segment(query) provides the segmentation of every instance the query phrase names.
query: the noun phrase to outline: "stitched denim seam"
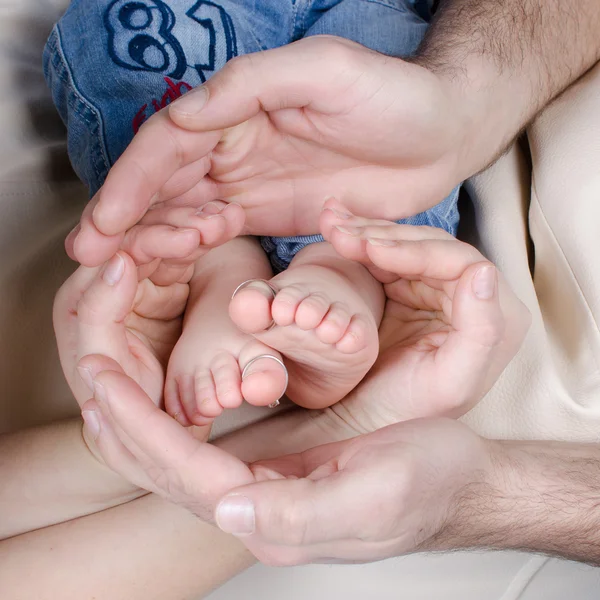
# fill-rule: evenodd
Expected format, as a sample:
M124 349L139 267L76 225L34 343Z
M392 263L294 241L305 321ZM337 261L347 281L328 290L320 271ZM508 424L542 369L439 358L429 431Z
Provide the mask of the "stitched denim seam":
M65 56L59 28L56 25L55 30L56 37L55 54L56 60L60 62L61 70L67 74L63 81L69 81L71 92L79 104L72 103L73 110L89 125L94 125L98 128L100 135L96 136L100 152L99 155L102 161L104 169L99 169L95 161L93 161L94 169L99 180L110 170L110 163L105 145L104 134L104 123L100 111L91 103L85 98L78 88L75 79ZM85 115L81 106L85 107L89 113ZM89 115L90 113L95 116L95 124Z
M403 13L413 12L403 6L398 6L385 1L386 0L362 0L367 3L375 4ZM417 16L419 14L413 13Z

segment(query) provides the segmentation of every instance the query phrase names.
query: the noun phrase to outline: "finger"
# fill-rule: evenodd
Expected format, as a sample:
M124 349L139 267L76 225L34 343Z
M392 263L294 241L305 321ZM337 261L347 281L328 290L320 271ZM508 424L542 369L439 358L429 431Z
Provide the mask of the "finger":
M414 277L447 280L458 279L469 265L482 261L483 257L474 247L454 239L430 239L414 240L398 239L405 231L409 231L411 236L421 228L402 225L396 225L403 230L398 232L395 240L375 238L367 238L366 253L373 264L379 268L402 277Z
M453 297L452 310L452 329L445 343L438 349L437 364L455 364L456 356L460 356L463 365L468 365L467 369L446 369L449 378L443 383L448 390L456 390L457 394L449 394L461 400L465 398L474 403L482 397L496 380L510 359L509 355L505 361L496 360L506 330L506 322L499 299L498 288L498 272L490 262L480 262L469 267L459 281ZM457 417L472 407L459 402ZM454 416L451 406L448 416Z
M211 196L213 191L215 191L215 184L209 177L205 177L210 169L211 165L210 156L203 156L199 160L190 163L177 170L169 180L165 182L158 193L157 202L163 202L179 198L185 195L199 184L205 196Z
M128 348L124 320L131 311L137 288L137 273L134 263L127 254L119 251L98 273L81 297L77 305L78 351L80 357L89 354L102 354L119 361Z
M352 75L343 63L350 61L355 53L355 44L331 38L311 38L276 49L236 57L204 84L190 91L169 106L169 115L180 127L197 131L229 128L248 120L261 110L270 111L310 106L319 111L321 101L329 111L344 103L343 97L331 103L332 93L331 82L334 78L343 87L346 83L350 86ZM328 53L328 60L323 60L323 51Z
M201 235L197 230L192 228L180 229L163 224L155 225L137 225L127 231L121 245L122 250L129 254L137 265L145 265L157 258L172 259L181 259L191 254L200 245Z
M207 252L206 248L202 248L190 256L188 260L183 260L181 265L176 262L161 261L159 267L148 277L154 284L161 287L167 287L177 283L186 284L191 280L194 272L194 264L189 264L189 260L193 262L203 254Z
M92 219L93 212L98 202L98 193L88 203L83 211L77 235L74 237L70 234L65 243L67 250L74 259L78 261L83 265L91 267L99 266L108 260L117 252L123 238L124 233L117 233L117 235L106 235L98 230Z
M103 186L98 193L98 201L93 213L93 221L98 231L107 236L114 235L124 231L131 227L142 218L150 206L160 200L159 191L174 176L177 171L208 156L220 139L221 131L214 131L200 135L177 127L168 116L167 111L161 111L151 117L143 126L119 159L111 169Z
M253 535L265 543L286 546L298 547L356 537L360 534L358 527L361 504L359 500L361 483L357 482L350 471L337 471L329 477L315 481L308 478L264 481L233 490L219 502L215 515L216 524L224 531L239 536Z
M340 226L333 226L324 236L327 241L331 243L336 252L346 259L358 262L364 265L379 282L384 283L390 283L395 281L399 278L396 274L388 272L374 265L367 252L367 241L361 237L361 229L356 229L356 231L349 226L344 227ZM328 220L327 211L323 211L321 222L325 227L327 226L322 222Z
M91 354L83 357L77 365L77 369L91 394L95 393L94 385L94 381L98 374L104 371L113 371L119 373L126 374L120 364L112 358L99 354ZM143 458L147 464L148 459L135 443L130 439L114 421L109 412L105 406L97 405L98 415L102 415L102 419L110 429L111 436L115 436L119 438L119 443L132 457L132 459L138 462ZM95 403L95 400L90 401Z
M233 203L228 204L221 201L212 201L199 208L185 207L169 207L159 208L149 211L141 222L142 225L166 225L177 228L193 228L199 232L201 239L200 244L207 246L214 246L219 245L239 235L243 229L245 221L245 212L239 204Z
M183 481L189 480L190 486L195 482L201 482L198 487L205 490L202 497L196 500L201 504L214 494L222 493L235 486L255 480L248 467L238 459L211 445L198 442L180 425L164 412L160 410L135 382L121 373L105 371L98 374L94 381L96 393L96 399L107 406L114 421L156 467L176 475Z
M64 245L66 253L70 259L76 261L74 250L74 242L79 233L81 229L80 223L77 223L75 227L71 230L65 239Z
M201 207L207 203L216 200L220 194L219 189L215 181L207 175L188 189L183 191L184 184L179 182L179 174L182 170L175 172L174 176L158 191L157 201L169 206Z
M133 305L133 309L136 314L145 318L167 321L180 317L184 312L189 294L189 286L182 283L177 283L167 286L162 286L154 285L150 280L144 280L139 283Z
M77 306L85 291L96 277L100 269L80 266L67 280L58 291L54 299L52 319L60 358L62 366L70 365L65 374L76 397L80 402L86 400L89 396L82 387L78 377L71 369L78 356L78 323ZM80 395L77 391L82 390Z
M103 414L101 408L95 400L90 400L82 406L82 416L86 425L86 436L91 436L101 458L107 466L128 481L141 488L153 492L159 491L145 471L141 464L125 446L115 431L106 415Z

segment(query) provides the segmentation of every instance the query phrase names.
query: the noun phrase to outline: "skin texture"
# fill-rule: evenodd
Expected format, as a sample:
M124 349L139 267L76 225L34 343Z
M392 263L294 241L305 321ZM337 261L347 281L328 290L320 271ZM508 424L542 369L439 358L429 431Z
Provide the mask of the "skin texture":
M529 325L528 313L497 272L475 249L436 229L412 227L354 217L348 213L343 220L351 234L335 228L341 217L327 208L322 217L325 238L343 255L363 263L387 288L389 326L395 333L381 354L382 367L343 401L323 411L293 414L267 421L250 429L244 442L226 438L217 446L204 443L163 412L142 388L148 383L111 358L111 349L105 344L104 355L86 356L78 363L96 398L82 405L90 443L99 457L128 480L190 510L200 518L212 522L219 500L234 489L296 474L287 470L290 459L276 459L293 448L301 452L320 444L335 442L309 451L319 466L347 448L344 440L411 417L442 414L459 415L486 393L518 348ZM111 285L94 269L81 267L59 298L74 299L69 290L78 277L92 280L76 303L107 319L102 331L112 329L113 357L121 352L117 328L126 328L128 320L121 317L132 285L138 285L135 266L129 258L120 279ZM300 550L272 552L273 539L251 535L243 540L259 559L279 564L312 560ZM76 340L84 347L101 334L88 328L85 313L79 320L66 318L63 328L71 333L63 339ZM470 483L472 478L459 453L446 464L448 479L439 480L439 485ZM369 550L358 543L351 552L342 549L326 556L340 560L370 560ZM476 448L473 472L487 469L477 436L469 432L464 455L471 456L470 443ZM454 422L444 421L439 432L435 423L424 439L445 437L441 433L449 429L450 446L463 437L453 432ZM291 479L275 482L292 501L299 485L306 491L306 480ZM392 544L384 539L376 554L404 551L414 535L408 532L403 543ZM406 460L409 475L418 477L420 462L412 463L413 453L399 452L394 460ZM399 448L410 448L422 432L400 435ZM445 522L440 513L421 541L426 542ZM361 469L347 472L353 482L364 482L366 475L360 452ZM372 468L373 485L366 489L378 490L378 477L390 478L384 470ZM398 480L398 493L414 488L415 480ZM57 302L57 328L61 329L60 316L82 311L66 310ZM422 490L434 500L441 495L435 484ZM220 505L216 520L222 528L230 530ZM379 433L364 437L365 448L379 441ZM251 464L258 459L275 459L268 468ZM366 502L359 528L374 507ZM446 444L439 442L439 455L447 458ZM384 389L404 391L397 394L377 395ZM65 371L71 370L72 355L66 355ZM432 475L439 470L433 456ZM418 502L413 511L426 510ZM463 479L449 475L465 472ZM266 503L272 490L266 487ZM455 487L446 494L450 500Z
M151 205L202 205L216 198L240 203L247 211L246 232L254 234L281 235L317 232L319 212L327 197L334 195L359 214L391 220L419 212L440 201L454 185L484 168L498 157L540 109L593 65L600 55L600 15L595 0L586 0L575 7L567 0L484 0L448 0L441 5L421 48L410 62L384 57L351 42L331 37L310 38L282 48L235 58L210 80L149 119L112 170L105 184L84 212L79 230L66 241L69 252L85 265L99 265L115 253L127 229L137 223Z
M450 85L462 99L469 135L459 137L458 168L448 179L454 181L476 171L493 159L548 100L583 73L598 58L598 15L595 0L580 1L575 9L567 1L529 2L510 0L484 2L445 0L429 37L430 46L421 63ZM209 560L217 554L214 543L201 544L214 530L154 496L56 527L47 528L1 543L0 586L15 598L54 598L55 576L64 564L76 565L85 556L85 569L73 569L67 582L60 580L62 599L85 597L138 599L192 597L203 593L251 562L239 545L220 546L228 568L219 570ZM483 486L464 507L467 514L482 505L479 524L456 521L454 535L446 540L447 548L470 532L474 534L468 544L526 548L557 553L598 563L595 512L598 447L541 443L528 444L502 443L508 454L515 449L516 457L499 471L505 484L498 487L506 504L499 505ZM138 189L142 179L134 174L133 191L142 208L133 216L112 213L118 203L119 177L114 177L113 200L108 199L94 226L90 218L98 197L84 215L81 235L74 247L75 231L66 246L88 264L100 265L115 253L127 228L135 222L151 199L151 189ZM252 98L289 100L301 89L315 92L299 75L295 84L277 76L290 71L278 50L272 61L251 72L258 87L251 91ZM368 429L342 410L295 423L287 436L303 436L308 445L317 444L323 431L330 437L347 437ZM349 56L330 41L319 53L319 68ZM242 76L257 63L255 59L230 64ZM133 522L136 535L114 539L114 534ZM463 22L469 29L466 39L451 39ZM263 84L270 78L285 83L272 92ZM202 562L212 581L200 579L197 567ZM218 131L206 142L206 149L223 138ZM134 170L121 169L121 183L126 183ZM165 576L164 564L181 566L180 577L171 568ZM296 66L304 63L300 56L301 46L295 45ZM515 497L519 502L519 527L515 527ZM386 138L395 130L393 122L384 128ZM23 576L36 563L36 577ZM539 86L535 78L542 71L547 76ZM223 445L232 451L233 441L229 438ZM541 42L530 44L533 31ZM311 82L320 69L310 69ZM484 532L497 532L495 542ZM138 155L144 154L143 146L137 145ZM460 131L464 123L459 123L452 131ZM395 62L380 58L380 64ZM499 514L497 525L489 524ZM169 163L174 172L180 165ZM88 560L96 553L98 561ZM541 505L544 519L539 519Z

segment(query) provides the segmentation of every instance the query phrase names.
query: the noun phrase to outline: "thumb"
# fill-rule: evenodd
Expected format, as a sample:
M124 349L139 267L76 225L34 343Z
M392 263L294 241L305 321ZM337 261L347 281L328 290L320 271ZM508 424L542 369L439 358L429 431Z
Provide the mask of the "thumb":
M331 95L331 82L344 71L340 63L354 46L343 40L321 37L302 40L277 49L239 56L230 61L204 84L190 91L169 105L169 116L179 126L185 129L197 131L209 131L233 127L251 118L261 110L272 111L290 108L300 108L310 105L318 110L314 103ZM327 59L322 56L325 51Z
M132 260L125 252L117 252L98 273L90 285L84 292L77 305L77 324L79 332L78 337L79 342L78 355L99 354L115 359L118 363L128 347L124 322L127 315L131 312L137 289L137 270Z
M275 478L238 488L227 494L216 507L215 520L221 530L240 537L257 536L263 543L287 546L302 546L358 537L359 533L357 529L364 520L359 513L363 507L359 499L364 490L360 475L350 470L340 471L331 468L332 474L316 479L281 479ZM325 465L318 469L323 472Z
M511 358L501 361L497 360L506 329L506 319L501 306L498 289L498 273L494 265L486 261L473 264L465 270L456 287L452 302L452 330L445 343L440 347L438 359L456 367L458 357L462 368L449 368L445 371L450 376L446 386L448 390L461 390L459 397L468 399L473 403L478 401L490 388ZM462 405L460 415L471 407Z
M474 264L467 268L459 280L453 297L452 320L453 327L465 337L483 347L493 347L501 342L505 327L505 320L499 300L498 287L498 272L494 265L486 261Z

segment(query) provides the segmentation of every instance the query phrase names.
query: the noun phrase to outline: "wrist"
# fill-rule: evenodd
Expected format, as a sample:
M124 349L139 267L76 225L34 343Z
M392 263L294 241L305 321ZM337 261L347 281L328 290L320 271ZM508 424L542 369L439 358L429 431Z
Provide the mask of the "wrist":
M567 0L548 0L544 2L529 0L446 0L441 2L414 61L450 83L462 99L456 106L459 113L466 117L466 143L462 146L460 159L470 176L496 159L545 105L599 60L600 50L597 33L600 22L600 13L594 0L582 0L574 12Z
M413 59L414 63L430 71L437 79L445 101L450 105L449 114L458 125L455 146L455 171L458 181L462 181L485 169L502 155L518 135L529 120L531 111L527 109L527 92L519 81L490 70L482 57L446 57L427 54L419 54Z

